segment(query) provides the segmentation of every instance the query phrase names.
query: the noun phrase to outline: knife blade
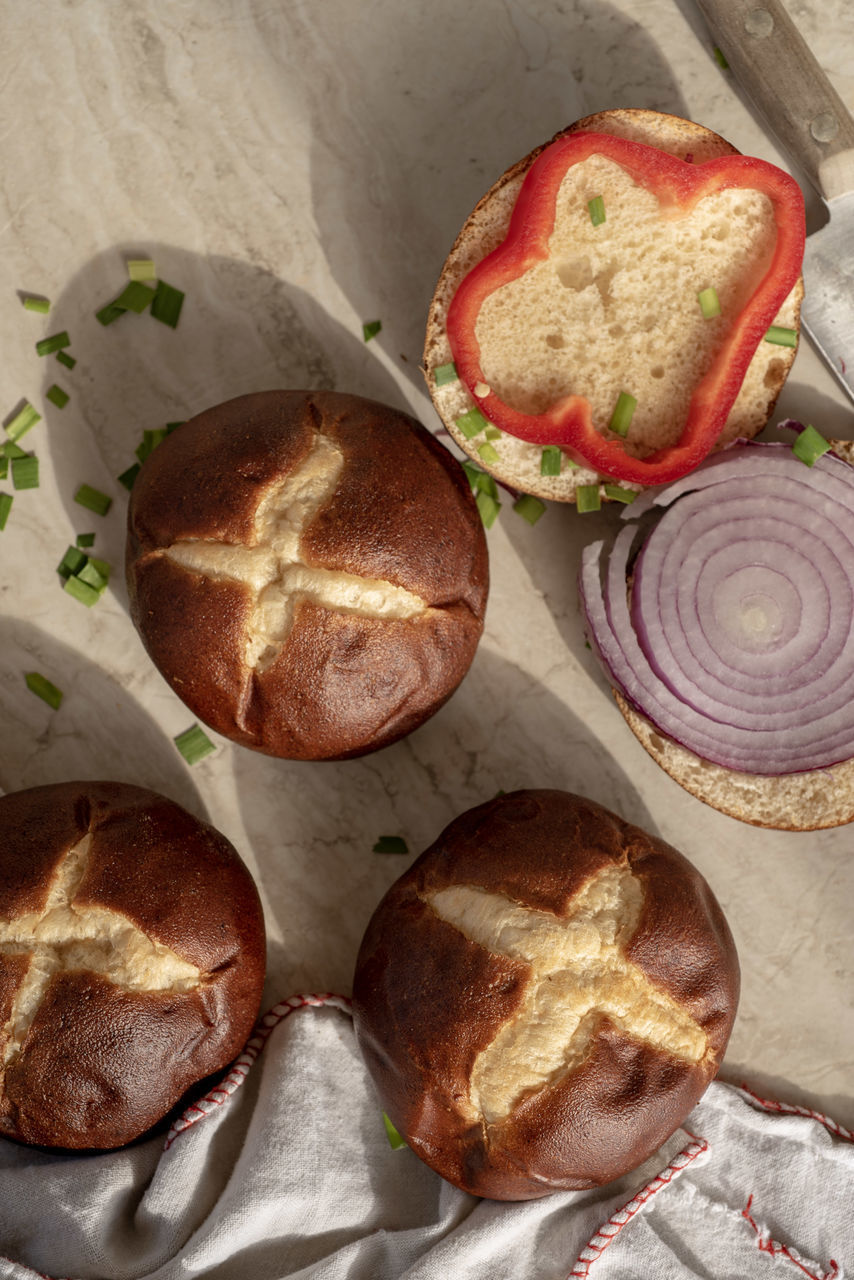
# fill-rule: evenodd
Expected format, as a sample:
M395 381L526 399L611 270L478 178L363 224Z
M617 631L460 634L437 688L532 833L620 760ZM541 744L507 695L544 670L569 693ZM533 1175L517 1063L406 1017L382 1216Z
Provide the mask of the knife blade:
M807 237L803 271L805 293L800 322L816 348L849 396L854 400L854 120L825 75L779 0L696 0L734 74L778 138L788 157L804 171L826 204L827 222Z

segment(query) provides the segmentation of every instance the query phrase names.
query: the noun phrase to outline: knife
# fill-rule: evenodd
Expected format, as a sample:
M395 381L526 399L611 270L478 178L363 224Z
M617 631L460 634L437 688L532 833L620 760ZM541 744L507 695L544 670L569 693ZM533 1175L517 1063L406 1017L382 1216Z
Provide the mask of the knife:
M807 238L803 269L805 295L801 313L802 325L825 362L854 401L854 120L824 74L779 0L696 0L733 72L775 133L786 153L805 173L825 202L829 220Z

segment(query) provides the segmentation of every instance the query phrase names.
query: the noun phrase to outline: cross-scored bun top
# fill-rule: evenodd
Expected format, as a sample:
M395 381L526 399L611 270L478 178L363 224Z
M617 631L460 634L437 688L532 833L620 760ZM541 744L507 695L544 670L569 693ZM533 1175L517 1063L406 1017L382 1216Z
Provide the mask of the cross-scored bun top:
M488 578L486 545L480 520L465 475L450 454L410 417L377 403L334 392L268 392L241 397L198 415L167 438L150 457L135 483L129 516L128 579L134 620L155 663L188 705L213 727L247 746L290 758L342 758L382 747L416 728L449 697L469 667L481 632Z
M499 1199L521 1199L608 1182L640 1163L680 1124L718 1069L730 1032L738 996L738 962L727 924L705 881L680 853L589 801L558 791L522 791L498 798L457 818L391 889L372 918L358 957L354 993L357 1036L387 1112L415 1151L444 1178L471 1192Z
M126 1144L161 1118L194 1082L223 1067L242 1048L257 1014L264 979L265 951L263 916L255 884L232 846L218 833L160 795L126 784L83 782L41 787L0 797L0 1133L33 1144L69 1148L108 1148Z

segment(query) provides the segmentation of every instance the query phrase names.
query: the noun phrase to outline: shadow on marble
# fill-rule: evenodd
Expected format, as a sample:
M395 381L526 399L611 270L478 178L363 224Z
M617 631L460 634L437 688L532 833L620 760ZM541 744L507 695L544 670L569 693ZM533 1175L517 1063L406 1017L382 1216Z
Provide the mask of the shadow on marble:
M343 32L348 87L323 98L308 80L300 86L311 118L311 178L313 207L330 270L360 317L381 319L384 327L375 341L423 394L420 365L428 306L444 259L467 216L492 183L511 165L581 116L615 106L646 107L686 115L687 107L668 64L646 28L599 0L571 0L558 6L498 5L487 27L476 7L457 6L453 14L419 8L402 10L386 45L377 44L371 25ZM335 61L336 38L326 34L330 63ZM355 85L358 110L344 109Z
M185 419L214 404L245 393L271 389L340 389L405 408L399 389L361 337L349 332L307 294L250 261L196 255L170 245L152 243L124 244L98 255L72 278L52 307L47 334L68 330L76 368L65 370L52 355L44 359L43 391L56 382L72 396L62 410L45 401L47 441L63 503L75 532L97 532L94 553L115 566L111 588L127 609L123 572L127 492L116 479L132 465L144 431ZM127 283L127 257L152 257L163 279L186 292L184 307L176 330L145 315L127 314L105 328L95 318L95 311L120 293ZM86 482L114 498L108 516L97 516L73 501L79 484Z
M97 665L28 622L3 618L0 622L0 647L5 657L0 672L0 718L4 727L0 752L0 788L7 791L73 780L110 780L147 787L164 795L206 822L208 818L202 799L170 740L128 692ZM55 712L26 687L25 672L39 670L64 692L62 704Z
M274 996L304 990L350 991L355 954L371 913L388 887L456 816L506 790L544 786L575 791L601 803L651 832L657 828L633 785L595 735L542 684L482 646L466 679L446 706L407 739L357 760L324 763L286 762L236 749L232 758L242 817L266 901L275 905L269 932L282 934L282 949L271 955L268 988ZM380 835L403 836L409 854L381 855L371 851Z

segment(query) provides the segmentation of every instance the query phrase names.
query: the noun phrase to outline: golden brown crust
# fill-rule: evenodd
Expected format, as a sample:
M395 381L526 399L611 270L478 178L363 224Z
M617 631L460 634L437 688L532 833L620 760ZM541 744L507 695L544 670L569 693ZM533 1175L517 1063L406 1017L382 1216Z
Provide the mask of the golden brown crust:
M224 1067L243 1046L257 1015L264 980L265 954L263 915L254 881L231 845L215 830L157 794L123 783L77 782L37 788L0 797L0 927L31 911L43 912L56 875L67 853L90 835L84 873L71 898L76 910L104 909L125 919L149 939L202 972L186 989L131 989L102 972L61 967L46 984L18 1053L0 1071L0 1132L21 1141L64 1148L107 1148L126 1144L162 1117L194 1082ZM4 1025L29 967L32 950L0 941L0 1010Z
M686 1116L718 1068L730 1033L738 996L738 962L727 924L705 881L680 853L587 800L557 791L527 791L504 795L457 818L389 891L372 918L359 953L354 984L356 1034L388 1114L416 1152L443 1177L473 1193L500 1199L533 1198L554 1190L587 1187L613 1179L648 1157ZM454 885L471 885L531 908L566 917L576 893L607 867L629 867L642 886L644 906L625 953L658 990L673 998L705 1032L708 1046L699 1061L688 1062L633 1038L600 1015L583 1061L548 1084L525 1093L506 1117L489 1123L472 1112L470 1092L473 1062L522 1005L530 971L523 960L488 950L436 915L429 902L433 894Z
M242 397L202 413L170 436L151 456L136 481L129 514L127 571L132 615L153 660L181 698L207 723L240 743L274 755L308 759L346 758L382 747L416 728L448 698L468 670L481 633L488 585L487 552L481 522L464 473L448 452L410 416L361 398L332 392L272 392ZM377 618L304 600L296 605L294 626L276 657L258 670L246 662L245 634L253 598L243 583L207 577L170 561L162 552L179 540L203 540L240 545L252 544L255 510L268 491L299 468L319 433L343 455L343 467L332 494L312 516L298 540L301 560L307 567L380 581L418 596L426 610L411 618Z

